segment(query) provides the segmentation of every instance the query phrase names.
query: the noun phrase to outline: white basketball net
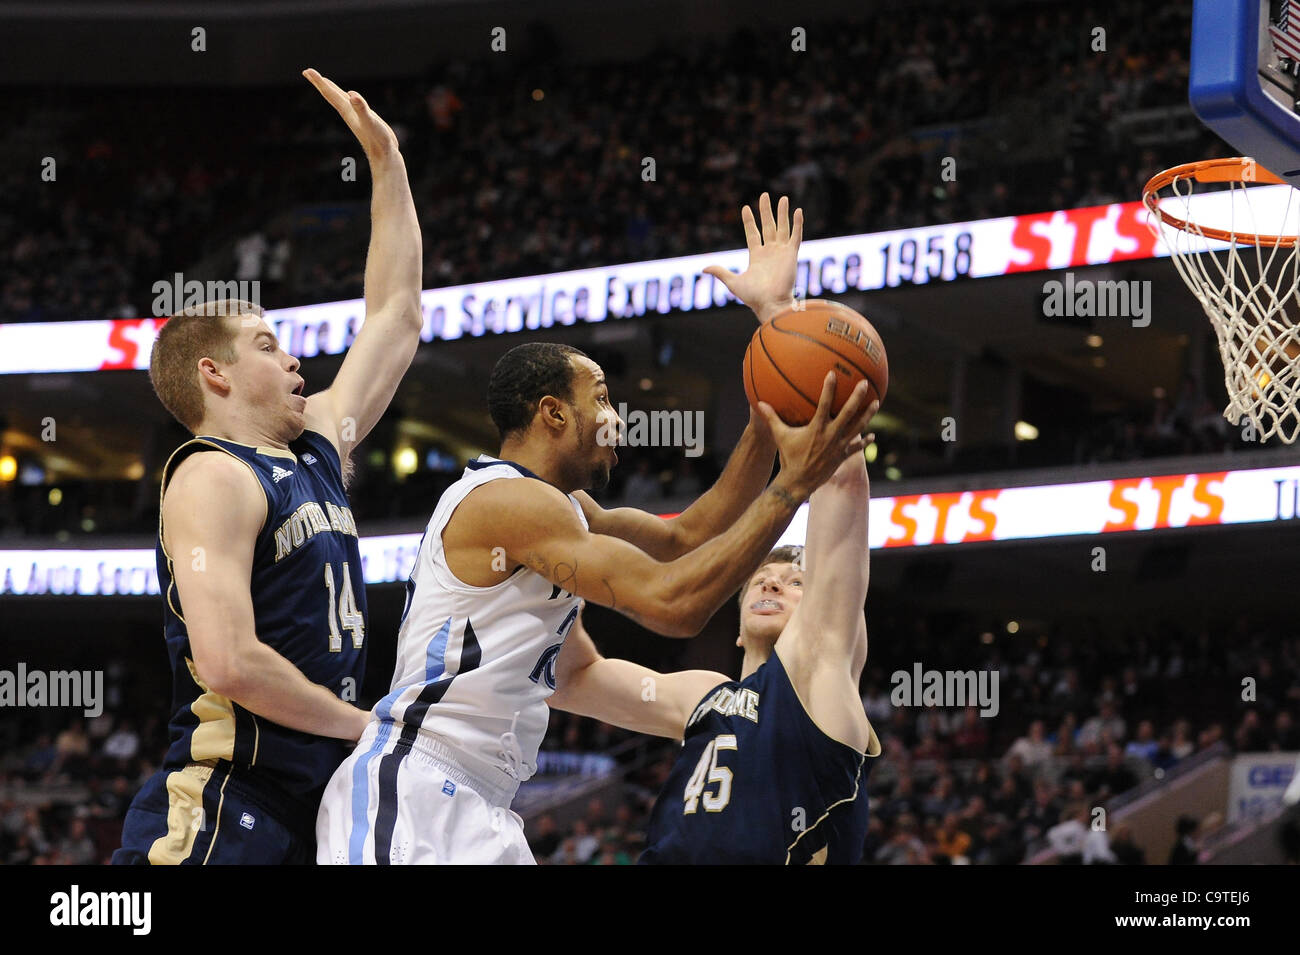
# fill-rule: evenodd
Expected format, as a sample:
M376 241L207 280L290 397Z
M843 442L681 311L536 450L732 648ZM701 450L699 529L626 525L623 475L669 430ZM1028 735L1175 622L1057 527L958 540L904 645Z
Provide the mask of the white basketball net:
M1258 441L1275 436L1290 445L1300 433L1300 245L1260 244L1258 236L1295 236L1300 234L1300 205L1294 189L1286 185L1254 186L1235 181L1224 191L1195 193L1196 180L1178 177L1158 195L1161 209L1188 223L1185 229L1167 223L1157 215L1148 216L1153 230L1162 238L1180 275L1200 303L1216 331L1229 401L1223 416L1235 425L1249 421ZM1230 242L1206 238L1202 226L1232 233Z

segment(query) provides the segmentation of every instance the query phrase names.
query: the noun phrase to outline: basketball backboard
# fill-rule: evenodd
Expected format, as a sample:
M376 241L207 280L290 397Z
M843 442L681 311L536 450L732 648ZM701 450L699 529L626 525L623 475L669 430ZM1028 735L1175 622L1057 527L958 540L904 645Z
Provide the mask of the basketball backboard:
M1300 185L1300 116L1297 112L1297 73L1300 69L1300 0L1195 0L1190 61L1189 101L1198 118L1243 155L1256 159L1260 165L1295 185Z

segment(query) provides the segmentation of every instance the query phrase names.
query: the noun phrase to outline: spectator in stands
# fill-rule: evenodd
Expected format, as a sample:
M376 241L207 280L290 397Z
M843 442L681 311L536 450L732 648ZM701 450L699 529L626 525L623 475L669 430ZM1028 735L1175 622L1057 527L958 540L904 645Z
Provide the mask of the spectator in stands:
M577 836L569 836L564 838L555 853L550 859L551 864L562 865L579 865L586 861L579 858L577 851Z
M1080 803L1070 805L1062 820L1047 831L1047 840L1050 847L1056 853L1058 864L1067 865L1083 864L1083 852L1088 833L1088 813L1087 806Z
M67 836L59 844L58 851L66 864L79 865L89 865L99 862L94 842L88 835L85 822L82 818L74 818L70 823Z
M976 707L968 706L964 712L961 725L953 735L953 744L956 750L966 757L976 757L985 755L989 742L989 732Z
M945 774L938 778L931 792L922 799L922 812L927 819L940 819L950 812L954 812L960 809L962 801L956 794L952 775Z
M1099 792L1106 796L1118 795L1137 785L1137 777L1124 763L1124 752L1117 744L1111 744L1107 750L1105 765L1088 780L1087 787L1090 791Z
M1153 762L1160 747L1159 743L1155 737L1154 724L1149 720L1141 720L1138 725L1137 733L1134 739L1127 744L1124 751L1127 756Z
M1043 835L1059 821L1061 812L1056 793L1056 787L1044 780L1040 780L1035 784L1033 802L1021 809L1020 820L1026 828L1028 837L1032 840Z
M588 802L584 818L587 825L593 834L597 833L609 824L609 820L603 800L597 797L593 797Z
M1073 712L1067 712L1056 732L1049 736L1048 740L1053 743L1055 756L1067 756L1074 752L1076 744L1077 729L1077 718Z
M922 864L926 861L925 846L916 835L916 818L910 814L904 813L897 819L893 836L877 853L875 859L877 863L889 865Z
M130 722L126 720L121 720L116 729L105 741L101 751L103 756L116 761L120 764L128 762L136 757L139 749L139 737Z
M1134 842L1131 829L1127 824L1122 823L1115 826L1113 838L1111 842L1111 850L1118 864L1127 865L1146 865L1145 852Z
M1175 825L1176 841L1171 851L1168 862L1169 865L1193 865L1197 863L1197 856L1198 852L1195 838L1198 828L1198 823L1195 818L1185 815L1179 817Z
M1216 722L1206 727L1198 736L1197 749L1202 751L1210 748L1223 739L1223 730L1222 725Z
M1274 722L1273 737L1268 748L1277 751L1293 751L1300 750L1300 733L1291 714L1288 710L1282 710L1277 715Z
M542 815L533 825L528 827L529 844L535 858L539 860L550 859L559 849L561 838L558 832L554 816L548 813Z
M1241 721L1234 734L1234 747L1239 752L1258 752L1266 749L1265 739L1266 735L1260 723L1258 711L1254 709L1248 709L1243 715Z
M1104 743L1102 734L1108 734L1113 741L1123 741L1127 729L1125 722L1118 714L1114 702L1102 702L1098 714L1085 721L1078 734L1077 744L1086 751L1100 752Z
M1043 720L1035 720L1030 724L1027 734L1018 738L1007 752L1007 757L1018 756L1025 767L1034 770L1051 758L1053 748L1046 738Z
M592 832L587 822L583 819L579 819L573 825L574 841L574 855L577 864L584 864L590 861L600 846L600 841Z
M1196 745L1192 742L1190 724L1185 720L1177 720L1174 725L1173 737L1170 747L1170 751L1176 761L1183 759L1195 751Z
M937 853L941 858L936 861L959 864L969 863L968 855L972 842L971 836L960 828L957 813L948 813L935 831L935 842Z
M1119 860L1112 849L1106 829L1100 826L1089 825L1084 841L1082 859L1083 865L1117 864Z
M55 743L56 757L49 771L51 775L66 773L77 779L84 775L90 751L89 740L82 722L76 721L57 736Z

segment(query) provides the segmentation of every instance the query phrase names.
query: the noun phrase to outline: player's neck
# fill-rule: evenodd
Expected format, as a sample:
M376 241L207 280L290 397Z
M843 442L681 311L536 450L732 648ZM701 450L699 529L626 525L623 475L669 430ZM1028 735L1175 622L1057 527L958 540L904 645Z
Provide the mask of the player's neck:
M744 680L750 676L770 658L774 648L769 647L761 650L748 647L745 650L740 679Z
M560 474L560 468L551 461L545 450L529 442L508 440L502 444L497 456L499 459L512 462L525 468L545 481L566 493L570 493L574 489L565 487Z
M209 417L196 428L194 434L198 436L210 436L253 447L270 447L282 450L288 450L288 445L278 438L270 435L253 423L240 420L219 420Z

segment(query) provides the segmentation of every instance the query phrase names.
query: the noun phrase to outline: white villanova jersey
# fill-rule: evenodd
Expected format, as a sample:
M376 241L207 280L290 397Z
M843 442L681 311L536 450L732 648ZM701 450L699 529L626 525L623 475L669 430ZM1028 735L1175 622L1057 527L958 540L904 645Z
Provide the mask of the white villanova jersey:
M545 701L555 689L555 660L583 602L524 566L517 567L507 579L491 587L468 586L450 572L441 534L459 504L474 489L497 479L541 480L522 466L483 455L467 465L464 475L442 495L427 526L407 586L407 602L399 632L397 661L390 693L371 711L383 734L405 749L418 742L421 749L442 751L464 771L511 794L536 771L537 755L548 724L550 710ZM580 520L587 524L577 499L568 496Z

